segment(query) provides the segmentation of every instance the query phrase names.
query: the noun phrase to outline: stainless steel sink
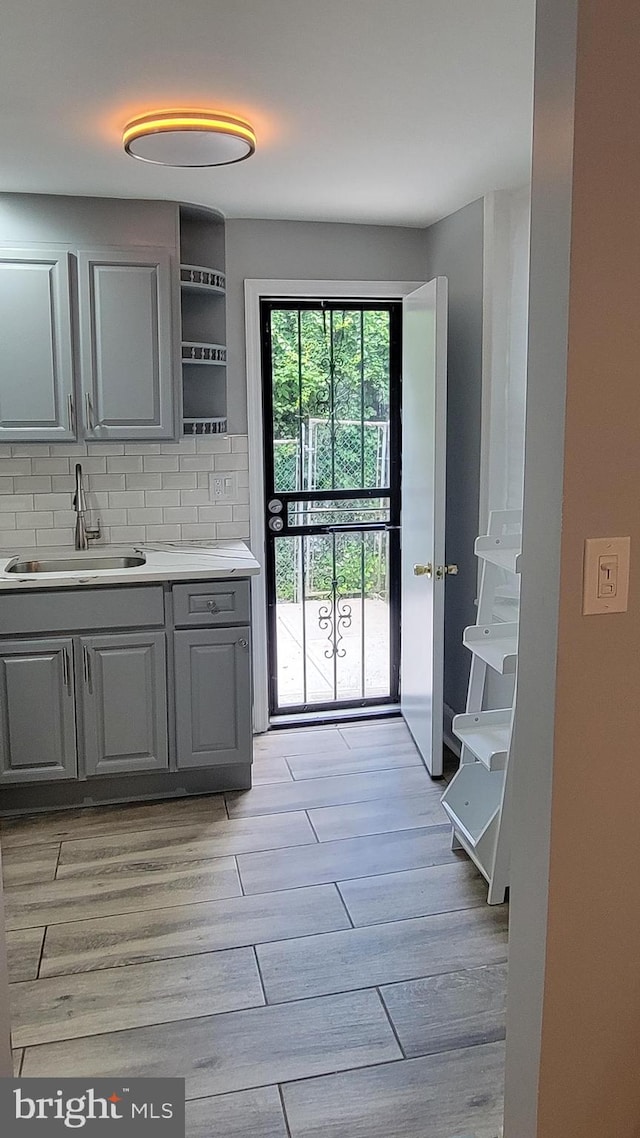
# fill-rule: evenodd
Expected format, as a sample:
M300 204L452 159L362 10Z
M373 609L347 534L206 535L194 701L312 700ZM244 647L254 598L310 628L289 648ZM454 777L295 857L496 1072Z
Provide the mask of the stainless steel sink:
M106 555L86 556L80 555L75 557L19 561L7 567L7 572L18 574L57 573L71 572L76 573L92 572L139 567L147 563L144 555L130 555L124 556Z

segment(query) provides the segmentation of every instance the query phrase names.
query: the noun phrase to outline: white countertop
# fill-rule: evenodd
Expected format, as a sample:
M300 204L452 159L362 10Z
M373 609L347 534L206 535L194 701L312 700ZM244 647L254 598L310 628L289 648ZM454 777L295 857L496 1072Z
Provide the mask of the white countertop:
M244 542L236 540L205 543L141 543L133 546L95 545L84 553L67 547L43 548L24 550L0 551L0 591L48 588L88 586L224 578L253 576L260 572L260 565ZM77 571L18 574L6 571L10 565L18 561L61 559L76 558L79 565ZM96 571L82 569L82 560L99 556L126 556L141 552L146 558L145 565Z

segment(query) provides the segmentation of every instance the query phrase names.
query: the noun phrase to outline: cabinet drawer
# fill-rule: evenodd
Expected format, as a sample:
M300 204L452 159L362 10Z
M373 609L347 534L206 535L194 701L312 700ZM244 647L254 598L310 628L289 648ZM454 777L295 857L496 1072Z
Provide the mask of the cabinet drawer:
M17 594L3 594L0 598L0 636L51 632L65 632L107 628L135 628L164 625L163 587L157 586L87 589L83 588L52 591L36 591Z
M185 626L196 627L248 623L250 618L249 585L248 580L228 581L221 581L174 585L173 591L174 611L174 622L176 626Z

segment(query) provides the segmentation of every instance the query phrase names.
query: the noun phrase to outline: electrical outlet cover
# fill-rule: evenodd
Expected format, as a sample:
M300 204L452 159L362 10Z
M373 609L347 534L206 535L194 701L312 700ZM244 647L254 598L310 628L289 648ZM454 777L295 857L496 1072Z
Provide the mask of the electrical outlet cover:
M215 472L210 475L210 491L212 499L217 502L230 502L237 501L238 493L238 488L237 473L232 471Z

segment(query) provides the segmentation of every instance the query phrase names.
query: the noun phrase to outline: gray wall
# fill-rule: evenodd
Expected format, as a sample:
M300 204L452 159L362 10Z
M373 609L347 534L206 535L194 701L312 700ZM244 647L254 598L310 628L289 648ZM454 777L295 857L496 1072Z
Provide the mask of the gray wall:
M228 370L228 415L230 432L243 433L247 430L244 323L244 279L295 279L419 281L425 280L424 231L418 229L344 224L254 220L227 220L226 226L227 320Z
M478 527L482 369L483 270L483 203L480 199L426 230L324 223L234 220L226 222L228 385L229 429L238 432L246 431L246 398L243 285L245 279L425 280L441 274L449 279L449 394L447 458L447 561L459 563L460 575L448 583L445 618L445 701L455 712L465 709L470 654L462 645L462 629L475 621L477 565L473 550Z
M0 198L0 242L33 243L41 242L45 244L56 242L94 247L101 244L162 246L178 251L178 206L171 202L29 194L1 193Z
M473 551L478 529L481 425L483 300L483 203L480 199L426 230L426 277L447 276L449 284L447 478L446 559L459 565L459 575L447 581L445 608L445 666L444 689L445 703L455 712L464 711L470 659L468 651L462 644L463 629L476 620L475 598L477 594L477 562Z

